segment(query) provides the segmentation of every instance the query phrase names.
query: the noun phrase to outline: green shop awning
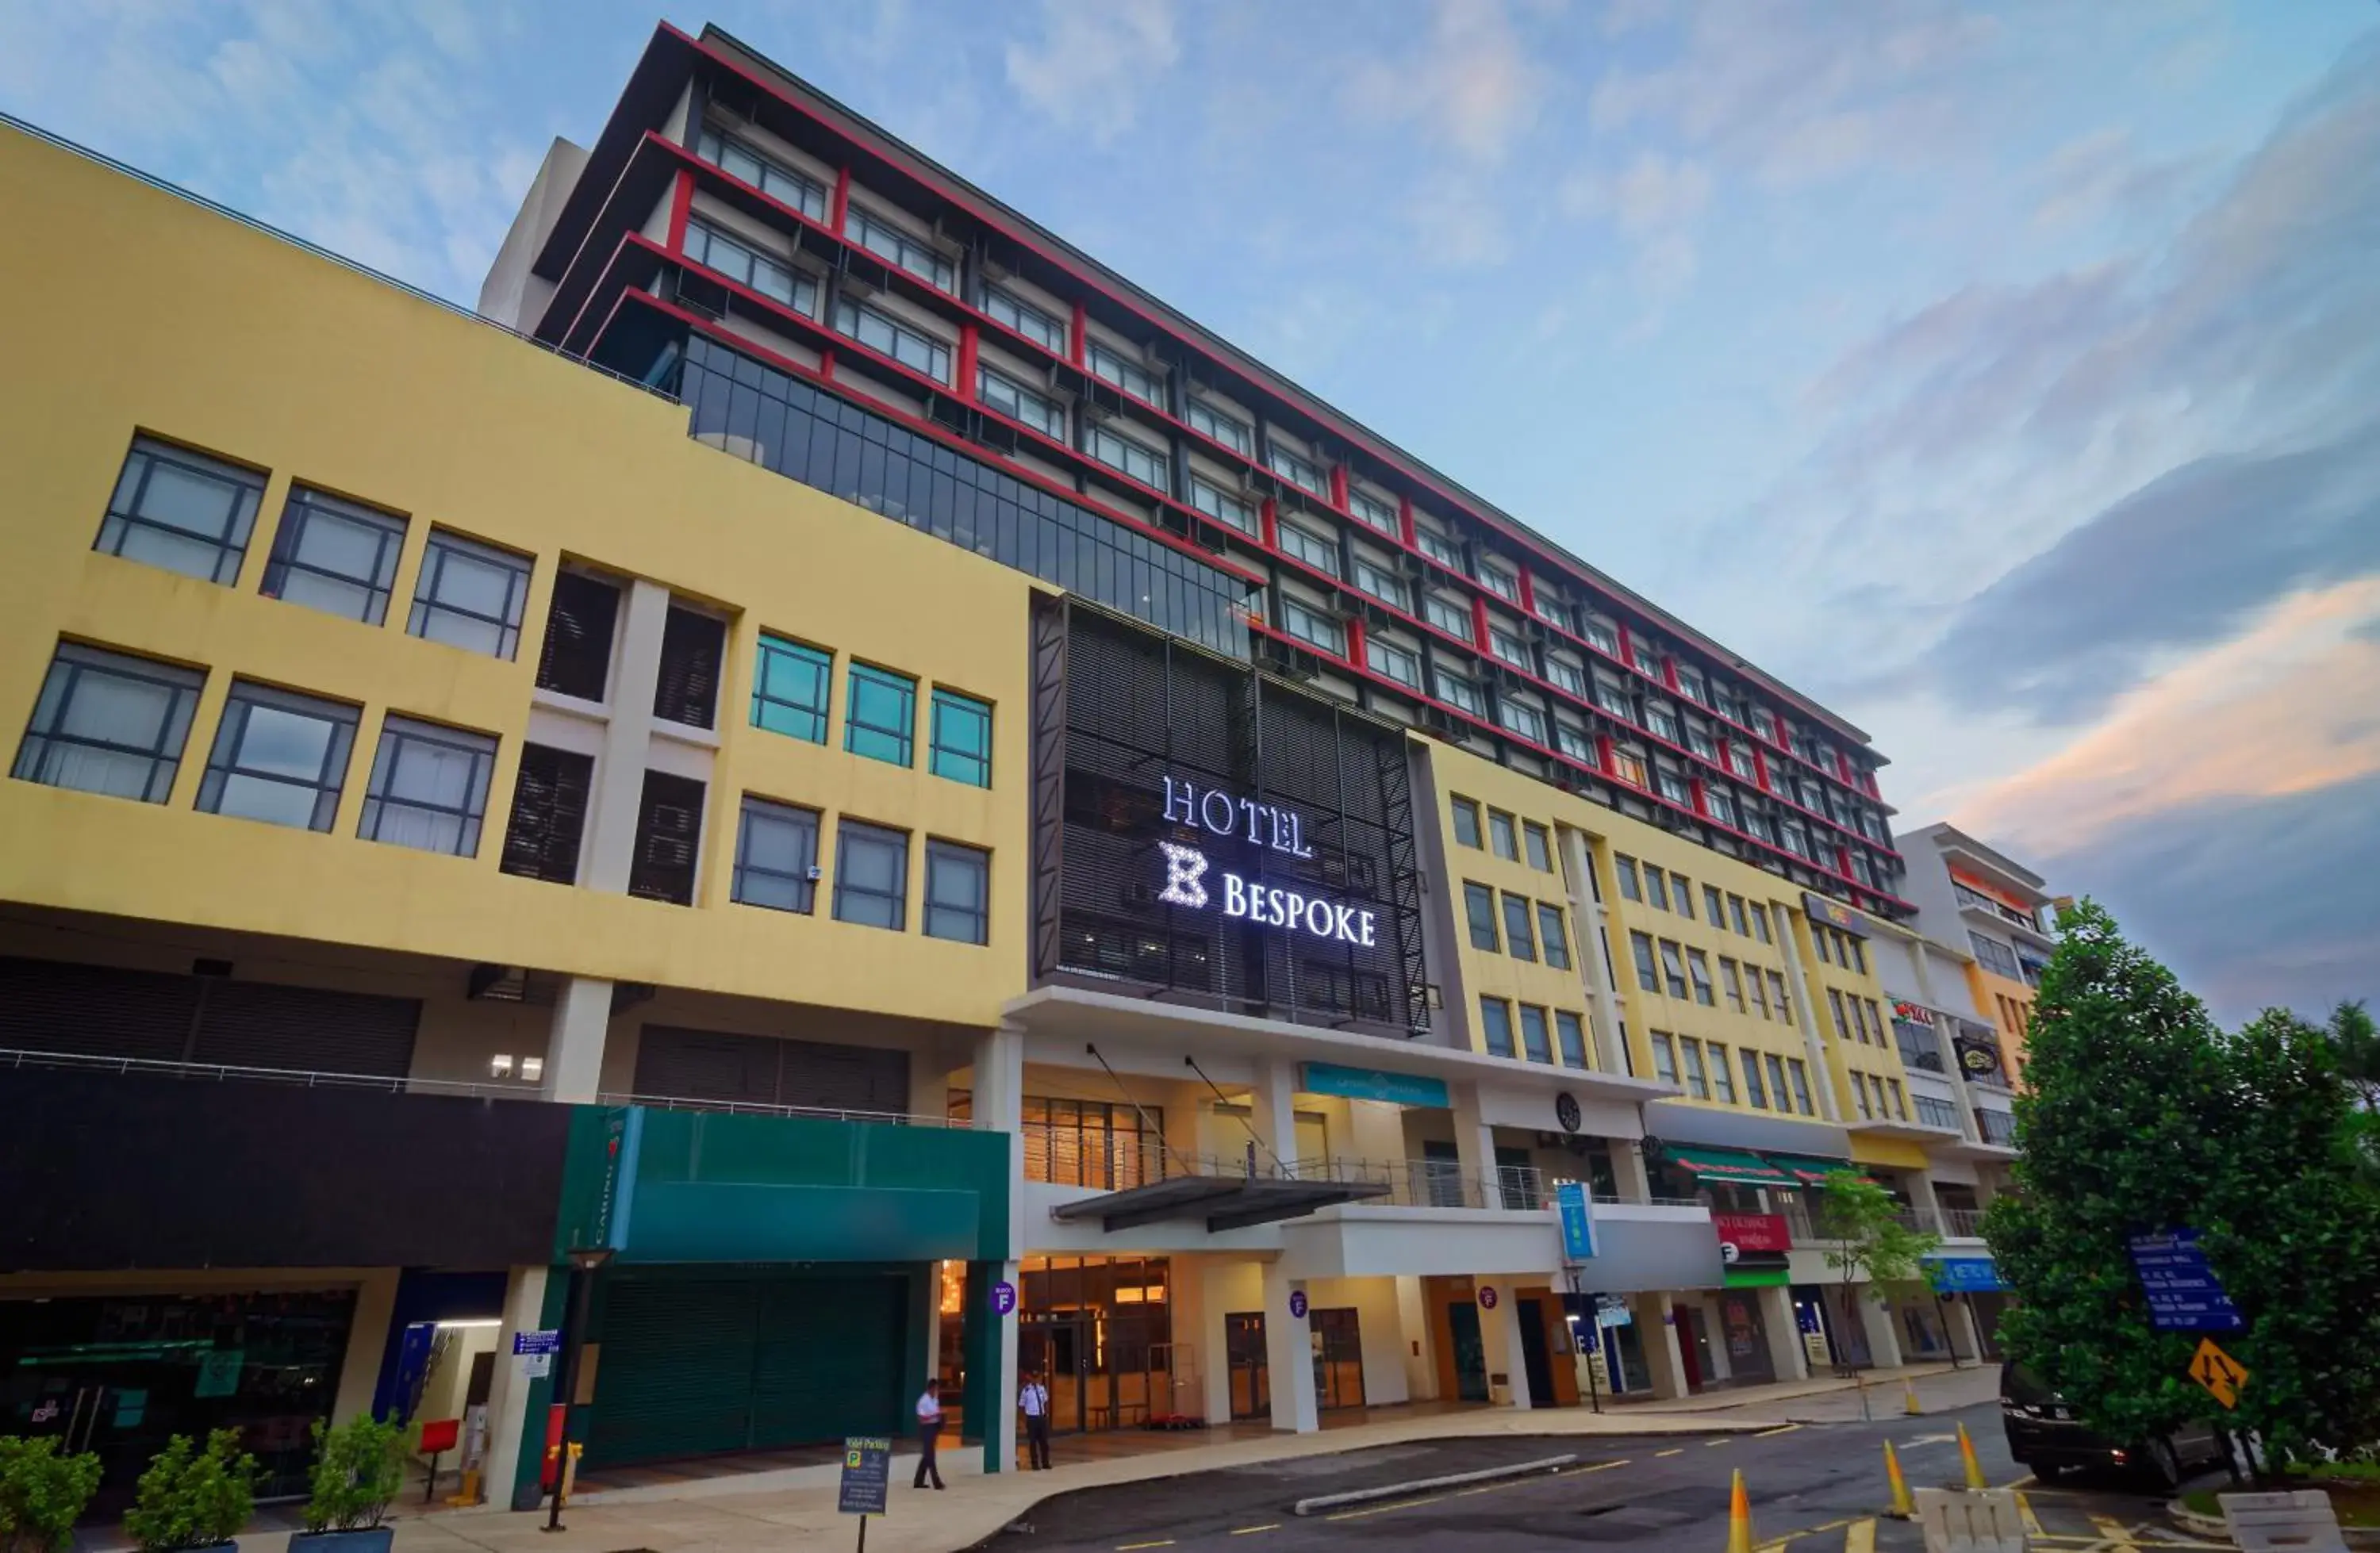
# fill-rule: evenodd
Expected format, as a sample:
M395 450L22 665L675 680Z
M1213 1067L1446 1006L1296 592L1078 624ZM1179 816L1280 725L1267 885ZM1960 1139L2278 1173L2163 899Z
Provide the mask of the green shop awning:
M1667 1145L1666 1161L1706 1182L1727 1182L1757 1186L1791 1186L1794 1180L1774 1166L1749 1152L1681 1144Z
M1724 1273L1724 1288L1747 1288L1789 1286L1791 1280L1789 1268L1754 1268L1728 1267Z
M1821 1186L1828 1175L1840 1171L1862 1173L1859 1167L1847 1159L1828 1159L1770 1153L1766 1158L1767 1163L1786 1174L1790 1186Z

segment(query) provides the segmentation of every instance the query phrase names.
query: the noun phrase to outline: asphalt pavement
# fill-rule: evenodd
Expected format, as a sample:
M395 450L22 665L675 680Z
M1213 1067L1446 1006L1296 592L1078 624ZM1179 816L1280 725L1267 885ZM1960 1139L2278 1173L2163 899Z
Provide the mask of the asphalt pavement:
M1725 1547L1730 1474L1744 1472L1756 1547L1764 1550L1921 1550L1917 1527L1882 1516L1890 1502L1882 1444L1892 1440L1911 1486L1959 1486L1962 1481L1954 1425L1965 1423L1990 1484L2019 1488L2040 1547L2061 1553L2116 1547L2210 1547L2166 1522L2163 1497L2121 1475L2063 1481L2054 1489L2036 1485L2007 1454L1996 1401L1945 1413L1790 1426L1754 1434L1670 1437L1516 1437L1426 1441L1069 1493L1041 1502L1023 1524L980 1546L993 1553L1524 1553L1577 1547L1676 1550ZM1545 1474L1389 1498L1302 1518L1291 1512L1296 1500L1563 1455L1577 1455L1576 1464Z

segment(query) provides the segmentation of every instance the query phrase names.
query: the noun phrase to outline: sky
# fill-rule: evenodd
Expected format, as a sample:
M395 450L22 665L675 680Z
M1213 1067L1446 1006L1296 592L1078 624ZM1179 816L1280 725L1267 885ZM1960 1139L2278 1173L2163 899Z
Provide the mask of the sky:
M2380 994L2380 6L2372 0L2134 0L1982 6L1916 0L719 0L708 9L601 0L0 1L0 108L468 305L551 139L592 140L657 21L721 25L1875 736L1900 829L1947 818L2034 866L2058 892L2095 895L2227 1019Z

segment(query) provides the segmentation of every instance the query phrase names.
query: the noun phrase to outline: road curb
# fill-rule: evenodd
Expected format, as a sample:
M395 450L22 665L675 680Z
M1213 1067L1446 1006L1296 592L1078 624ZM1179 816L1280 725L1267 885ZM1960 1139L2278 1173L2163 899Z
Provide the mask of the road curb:
M1293 1504L1292 1514L1302 1516L1359 1503L1535 1474L1550 1474L1579 1460L1575 1452L1533 1461L1302 1499Z

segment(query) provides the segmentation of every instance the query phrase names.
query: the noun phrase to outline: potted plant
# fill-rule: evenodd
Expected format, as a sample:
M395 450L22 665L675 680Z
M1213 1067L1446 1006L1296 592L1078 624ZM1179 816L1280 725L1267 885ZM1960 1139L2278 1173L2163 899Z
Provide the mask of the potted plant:
M101 1462L95 1454L61 1455L56 1438L0 1437L0 1553L63 1553L71 1544L74 1525L94 1492L101 1475Z
M133 1508L125 1515L125 1531L142 1553L178 1553L194 1548L222 1548L237 1553L235 1538L252 1514L257 1465L253 1457L240 1450L237 1431L220 1428L208 1436L202 1450L187 1436L174 1435L138 1482Z
M318 1419L312 1428L318 1455L312 1470L304 1532L290 1538L291 1553L389 1553L395 1528L383 1523L388 1507L402 1488L406 1449L405 1431L393 1413L384 1422L363 1413L334 1429Z

